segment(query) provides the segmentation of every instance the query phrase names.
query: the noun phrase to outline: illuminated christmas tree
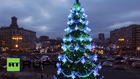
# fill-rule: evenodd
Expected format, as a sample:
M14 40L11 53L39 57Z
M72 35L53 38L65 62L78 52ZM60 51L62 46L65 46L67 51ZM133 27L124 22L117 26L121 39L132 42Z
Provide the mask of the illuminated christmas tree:
M88 28L88 23L89 23L87 19L86 20L87 16L85 13L84 9L81 5L78 0L76 0L76 4L75 2L74 7L70 10L70 14L68 16L69 19L67 23L68 25L65 30L68 33L64 36L63 41L62 48L64 52L63 54L59 54L58 59L63 62L62 63L60 62L57 63L58 71L56 76L54 76L54 79L103 79L99 76L101 75L97 72L101 69L101 67L100 63L96 64L97 59L97 55L94 51L94 54L92 51L94 48L95 47L93 43L91 43L92 39L90 35L88 33L92 30Z

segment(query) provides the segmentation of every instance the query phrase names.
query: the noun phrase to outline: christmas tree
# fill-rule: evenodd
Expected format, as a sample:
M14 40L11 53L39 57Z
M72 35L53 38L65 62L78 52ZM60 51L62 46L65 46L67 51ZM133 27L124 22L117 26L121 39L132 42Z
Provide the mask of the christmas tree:
M94 54L92 51L94 48L94 44L91 42L92 40L91 36L88 34L91 30L88 27L88 23L89 23L87 19L86 20L87 16L85 13L84 8L83 8L78 0L76 0L76 3L75 3L73 8L70 10L70 14L68 16L69 19L67 23L68 25L65 30L68 33L64 36L63 41L62 48L64 52L63 54L59 54L58 59L62 62L59 62L56 64L58 69L57 74L58 75L54 76L54 79L102 79L99 74L98 72L101 68L101 67L100 63L96 63L97 59L97 55L94 51Z

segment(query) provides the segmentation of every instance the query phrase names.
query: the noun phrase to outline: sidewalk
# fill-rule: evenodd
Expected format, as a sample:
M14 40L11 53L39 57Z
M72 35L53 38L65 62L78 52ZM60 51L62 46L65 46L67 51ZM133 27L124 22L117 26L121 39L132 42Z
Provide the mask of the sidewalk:
M46 73L42 73L28 72L13 72L15 73L11 73L13 74L20 79L54 79L53 76L55 75L51 74L47 73L49 74ZM1 71L0 76L4 73L2 73ZM0 79L4 79L6 78L2 78L0 77Z
M21 79L54 79L53 76L55 75L52 74L47 73L49 74L46 73L40 73L30 72L32 73L28 72L18 72L16 75ZM42 77L44 78L41 78Z

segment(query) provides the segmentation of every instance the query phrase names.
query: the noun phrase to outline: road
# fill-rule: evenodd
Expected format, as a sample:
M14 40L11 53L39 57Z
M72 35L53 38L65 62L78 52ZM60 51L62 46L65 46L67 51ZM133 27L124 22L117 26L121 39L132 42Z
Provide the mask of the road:
M114 70L113 67L103 67L99 72L100 75L104 76L104 79L140 79L140 69L137 69L133 68L129 65L125 65L127 69L125 70ZM50 65L48 66L46 66L43 71L40 69L34 69L33 67L31 68L26 67L24 70L24 72L28 72L26 73L30 72L39 73L48 74L52 77L55 73L56 75L57 68L53 67L55 66ZM51 59L55 58L57 58L51 55L53 54L46 54L47 55L51 57ZM35 55L40 56L45 55L43 54L37 54ZM32 57L31 55L27 55L27 56ZM31 79L33 78L29 78L27 79ZM37 78L39 79L39 77Z
M131 71L128 66L126 70L114 70L112 67L103 67L101 70L101 71L99 71L100 74L104 76L104 79L140 79L140 73L139 72L140 72L140 70L139 69L136 69L136 72L135 69L131 69ZM138 73L139 73L139 74Z
M104 76L104 79L140 79L140 69L136 69L132 68L129 66L128 65L126 70L114 70L113 67L104 67L99 71L100 75ZM44 73L52 75L56 74L57 68L56 68L53 66L46 66L44 70L44 71L39 72L42 73L41 72ZM32 69L27 69L27 71L33 71ZM34 72L38 72L40 71L36 70L38 69L34 70Z
M132 66L131 65L121 64L124 65L126 68L126 70L116 70L112 67L102 67L101 71L98 72L105 77L103 78L105 79L140 79L140 69L136 68L132 68ZM106 59L99 59L99 61L106 61ZM112 60L113 65L115 65L113 62Z

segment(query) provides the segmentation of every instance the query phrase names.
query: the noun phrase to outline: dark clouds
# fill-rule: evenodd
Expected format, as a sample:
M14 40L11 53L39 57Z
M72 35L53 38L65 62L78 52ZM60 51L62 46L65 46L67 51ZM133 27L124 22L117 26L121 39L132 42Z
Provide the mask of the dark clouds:
M75 1L76 0L1 0L0 5L0 26L5 26L3 25L9 26L11 22L11 18L12 16L16 16L18 19L18 23L19 27L24 27L25 29L29 29L37 32L37 36L43 35L47 35L53 38L54 37L61 37L65 34L64 30L67 25L68 16L70 8L72 8ZM139 6L140 0L79 0L82 5L83 6L84 6L85 11L88 16L89 24L89 26L91 29L92 30L90 34L94 37L93 38L97 37L98 33L105 33L106 37L110 37L109 36L110 31L116 29L114 28L119 28L125 26L127 26L134 23L139 24L140 24L140 4Z

